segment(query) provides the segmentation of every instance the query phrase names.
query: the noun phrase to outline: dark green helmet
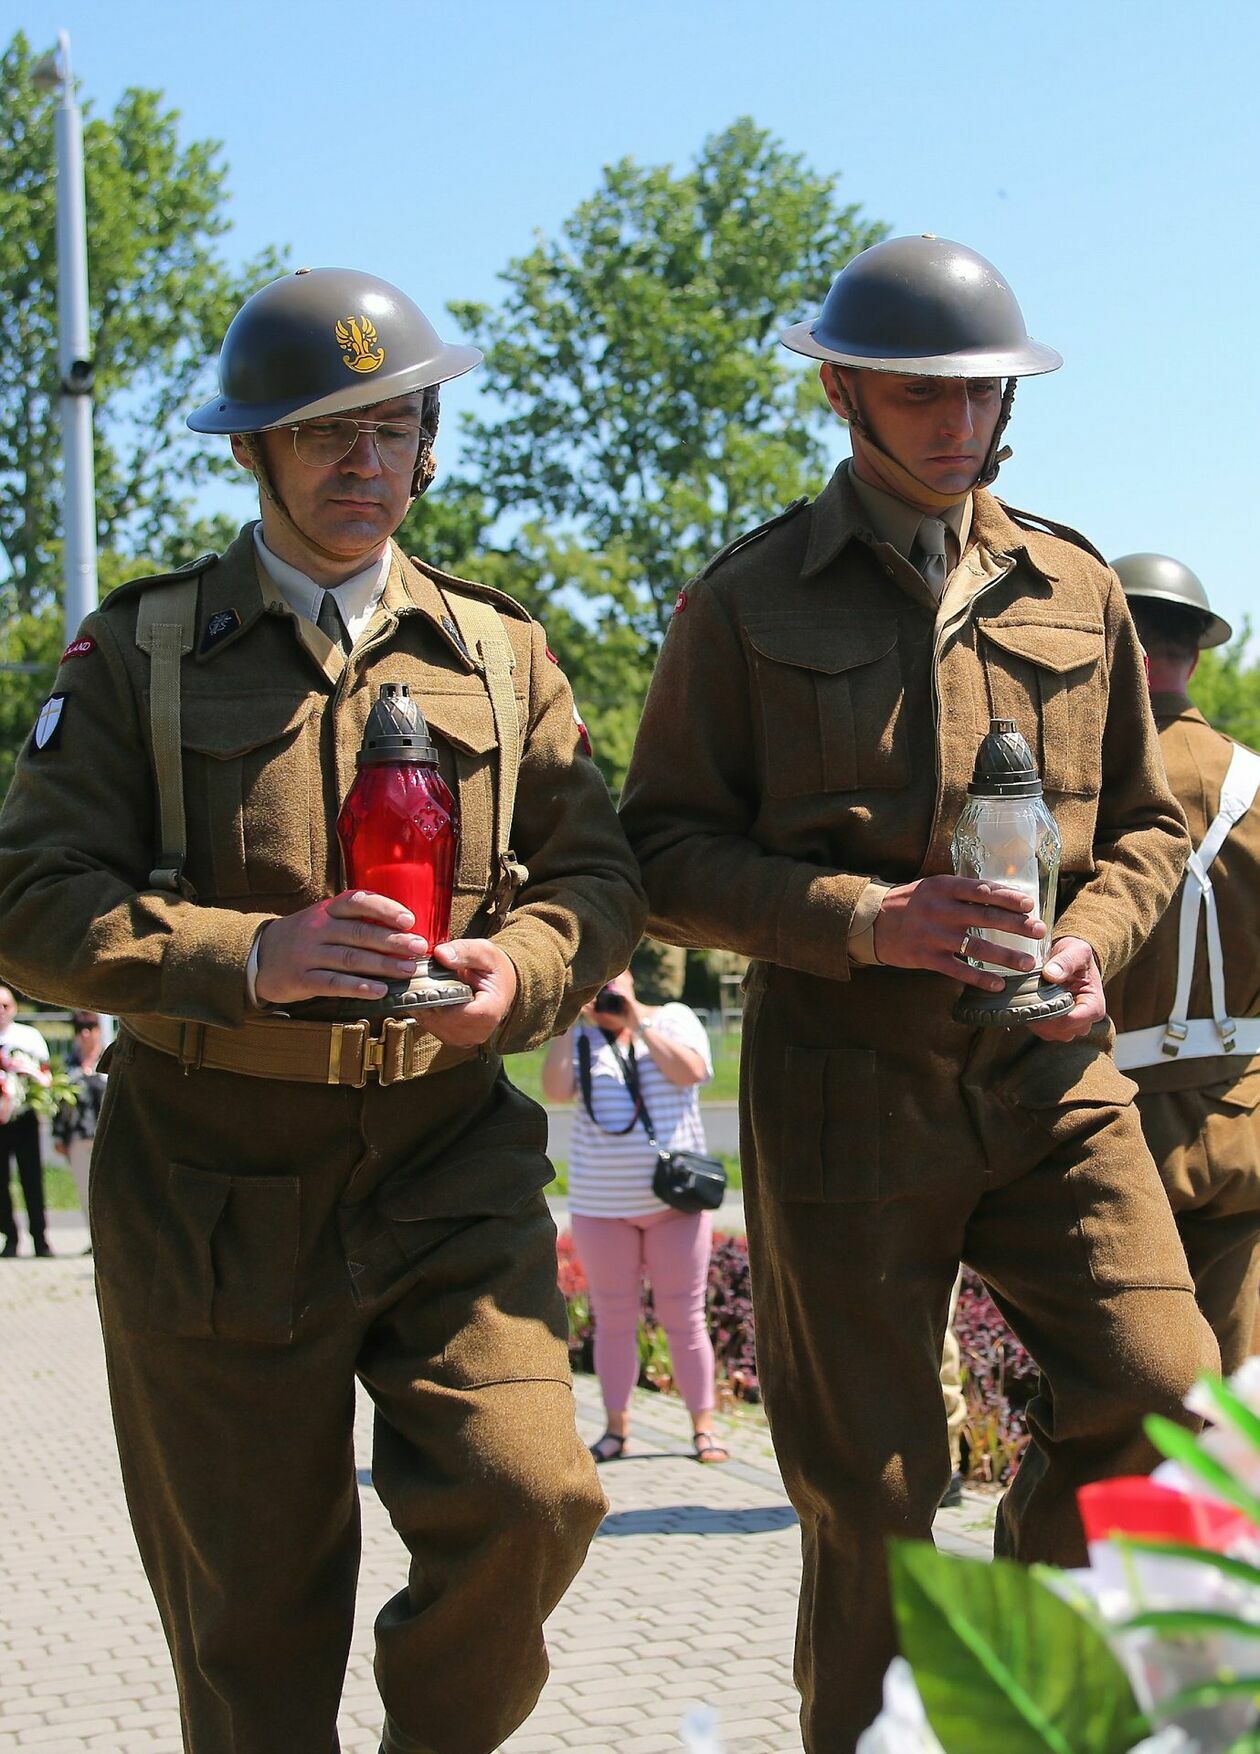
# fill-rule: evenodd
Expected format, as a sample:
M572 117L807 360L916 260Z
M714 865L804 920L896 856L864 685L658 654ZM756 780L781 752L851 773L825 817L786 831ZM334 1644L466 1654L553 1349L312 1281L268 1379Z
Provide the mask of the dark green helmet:
M1111 562L1127 597L1137 599L1153 599L1194 612L1197 620L1206 619L1206 624L1198 637L1199 648L1204 649L1224 644L1232 637L1233 630L1230 624L1212 611L1205 588L1196 574L1184 564L1168 556L1144 552L1123 556Z
M781 335L782 344L800 353L860 369L940 377L1010 378L1050 372L1063 363L1057 351L1029 338L1020 308L1007 281L984 257L957 243L926 234L887 240L862 251L836 276L817 320L794 325Z
M353 410L437 385L471 370L483 357L477 348L445 344L417 305L390 283L359 271L330 268L298 271L262 288L245 302L227 330L219 360L220 393L189 415L186 424L196 432L249 433Z

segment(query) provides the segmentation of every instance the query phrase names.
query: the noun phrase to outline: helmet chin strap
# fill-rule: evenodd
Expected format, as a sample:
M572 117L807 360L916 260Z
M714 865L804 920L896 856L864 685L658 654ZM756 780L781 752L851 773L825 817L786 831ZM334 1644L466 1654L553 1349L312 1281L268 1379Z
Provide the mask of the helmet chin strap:
M308 550L323 559L340 566L351 564L355 558L329 549L299 525L277 491L266 464L258 432L238 434L250 461L250 466L262 494L270 501L278 517ZM425 390L420 415L420 437L416 464L411 483L411 500L424 495L437 473L434 450L439 418L439 392L436 385Z
M1008 379L1004 389L999 415L989 447L975 480L965 493L943 494L916 476L880 444L855 398L848 393L838 372L833 367L831 383L850 425L860 433L866 445L878 455L881 470L894 493L908 502L926 511L945 511L956 505L975 487L988 487L996 478L1001 464L1013 454L1010 447L998 447L1010 417L1017 383L1015 378Z

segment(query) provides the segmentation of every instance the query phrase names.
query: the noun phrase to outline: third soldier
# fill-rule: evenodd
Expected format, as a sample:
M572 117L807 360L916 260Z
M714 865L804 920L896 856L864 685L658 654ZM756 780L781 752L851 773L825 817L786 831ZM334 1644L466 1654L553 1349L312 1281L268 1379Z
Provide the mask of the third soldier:
M1260 778L1260 756L1215 730L1190 701L1187 690L1201 650L1227 642L1233 630L1210 608L1203 584L1187 566L1167 556L1139 552L1114 561L1147 656L1153 710L1169 784L1186 814L1194 848L1180 892L1143 948L1107 988L1108 1008L1117 1028L1116 1059L1139 1085L1137 1104L1147 1140L1173 1207L1202 1310L1215 1331L1226 1372L1236 1369L1250 1352L1260 1284L1260 1131L1255 1110L1260 1098L1260 811L1254 803Z

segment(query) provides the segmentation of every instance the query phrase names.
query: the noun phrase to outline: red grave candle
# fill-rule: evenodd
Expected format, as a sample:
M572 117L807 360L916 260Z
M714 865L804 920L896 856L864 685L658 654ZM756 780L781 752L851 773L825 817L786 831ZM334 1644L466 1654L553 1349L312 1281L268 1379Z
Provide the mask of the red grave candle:
M348 885L391 897L413 913L415 933L425 938L430 949L448 939L453 883L459 836L458 806L437 768L437 755L423 717L406 684L382 684L365 728L356 777L340 813L337 826Z

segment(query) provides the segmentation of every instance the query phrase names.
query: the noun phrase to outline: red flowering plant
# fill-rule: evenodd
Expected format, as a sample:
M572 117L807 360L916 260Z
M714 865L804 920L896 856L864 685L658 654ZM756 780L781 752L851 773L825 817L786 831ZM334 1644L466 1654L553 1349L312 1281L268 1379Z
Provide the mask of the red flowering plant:
M981 1280L969 1270L965 1270L953 1329L960 1349L966 1418L962 1434L969 1477L988 1484L1009 1484L1028 1440L1024 1411L1037 1386L1037 1366L1008 1326Z

